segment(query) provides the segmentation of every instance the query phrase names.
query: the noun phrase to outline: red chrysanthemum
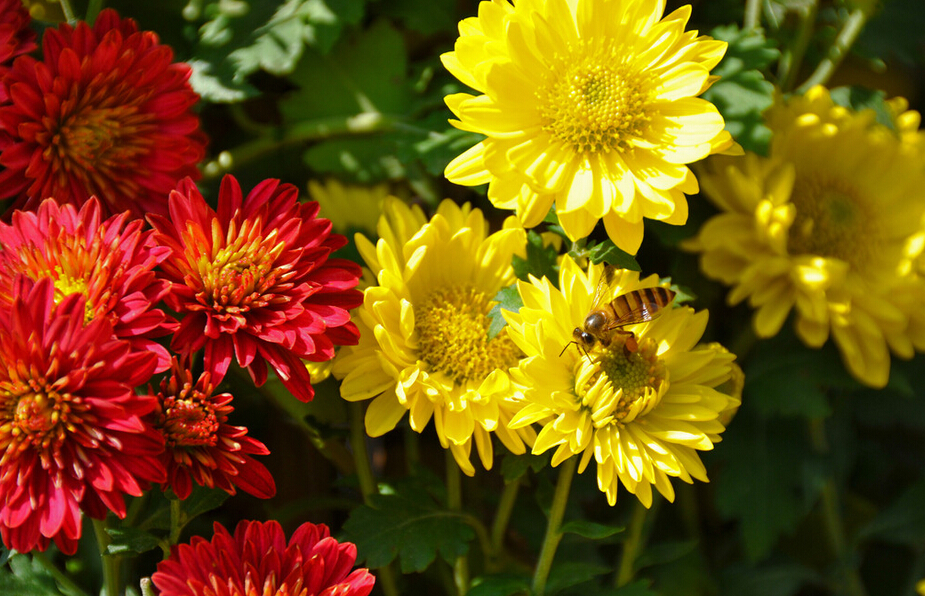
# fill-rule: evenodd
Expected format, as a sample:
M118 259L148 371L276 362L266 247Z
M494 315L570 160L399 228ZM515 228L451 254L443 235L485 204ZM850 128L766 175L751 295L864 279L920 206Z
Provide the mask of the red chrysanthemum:
M7 101L8 95L3 82L12 61L15 57L32 51L36 49L35 39L36 35L29 27L32 18L20 0L0 0L0 14L2 18L0 22L0 102Z
M268 455L269 451L264 444L247 435L247 428L227 424L228 414L233 411L231 393L213 394L214 387L210 372L202 373L194 383L192 372L174 359L170 374L161 382L155 418L155 426L164 436L166 443L163 459L168 475L167 484L180 499L185 499L191 494L193 483L212 488L216 487L235 495L235 486L258 498L271 498L276 490L273 478L268 469L249 455Z
M151 216L149 220L158 232L158 242L172 249L172 255L162 263L162 270L173 286L166 299L169 306L183 316L171 345L175 351L188 354L205 347L205 366L217 379L224 376L234 356L240 366L247 368L258 387L267 380L267 364L271 365L290 392L304 402L313 398L309 374L300 358L324 362L334 356L334 345L356 344L358 337L356 326L350 321L349 310L362 302L362 294L355 289L360 275L359 265L343 259L329 259L330 253L346 244L346 237L331 233L331 222L317 217L318 203L299 204L297 188L272 179L261 182L244 199L236 179L226 175L220 189L217 212L208 206L193 182L185 179L169 197L170 218Z
M132 19L120 19L115 10L102 10L94 26L61 24L57 30L47 30L43 36L43 60L23 56L16 59L5 81L11 100L0 108L0 164L6 169L0 173L0 198L15 198L13 207L31 210L49 196L62 203L81 204L95 194L112 214L128 210L140 218L147 213L166 213L166 195L185 176L198 176L196 165L205 155L205 138L199 129L199 118L190 110L199 98L189 85L190 67L173 61L172 49L159 43L155 33L140 30Z
M134 351L155 353L158 357L157 371L166 370L170 364L170 355L164 347L154 342L153 338L166 336L177 324L155 306L169 290L169 283L156 278L153 269L169 255L169 248L156 246L151 230L142 231L143 220L130 220L126 212L101 222L101 208L96 198L92 198L78 210L72 205L59 206L52 198L41 202L37 213L15 211L10 224L0 222L0 304L10 305L15 278L21 274L36 281L44 277L53 279L56 301L71 293L82 293L86 298L86 320L103 317L110 319L115 336L129 341Z
M190 543L175 546L169 558L160 563L151 578L162 596L367 596L373 587L376 578L363 568L352 570L356 559L356 546L350 542L340 543L330 536L329 528L322 524L303 523L293 534L287 543L284 531L278 522L240 521L232 535L220 524L214 523L214 535L211 542L195 536Z
M147 419L157 403L154 396L136 395L134 388L149 381L156 363L155 355L133 352L127 342L114 338L107 318L97 318L84 325L85 300L82 294L71 294L55 304L52 281L44 278L37 283L20 276L12 306L0 308L0 512L0 531L4 544L23 553L37 547L43 551L52 539L64 553L74 554L81 532L80 511L101 519L109 510L124 518L126 508L123 494L138 496L154 482L164 482L166 475L159 456L163 449L163 439Z

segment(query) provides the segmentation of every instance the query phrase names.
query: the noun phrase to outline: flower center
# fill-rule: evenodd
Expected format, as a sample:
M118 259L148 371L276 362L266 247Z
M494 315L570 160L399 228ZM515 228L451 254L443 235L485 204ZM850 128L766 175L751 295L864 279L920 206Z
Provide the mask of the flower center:
M46 150L46 156L56 155L68 170L77 169L89 172L100 170L106 172L138 162L138 157L149 152L151 143L147 134L152 126L146 122L151 119L151 115L139 115L136 106L124 105L113 107L94 107L80 106L62 120L60 126L54 134L50 145Z
M482 379L499 367L503 369L516 364L522 353L505 333L490 339L488 335L490 320L488 316L492 303L484 294L470 287L453 287L434 291L415 311L416 328L419 335L419 349L424 361L435 370L443 372L459 385L469 380Z
M50 448L54 450L64 439L69 425L68 419L71 411L71 396L58 393L42 379L37 381L0 383L0 448L3 452L0 464L29 448L45 451Z
M645 112L648 99L642 75L630 67L626 56L613 43L591 47L589 42L580 39L578 46L563 55L557 55L551 59L549 73L537 92L541 116L544 122L543 130L572 147L578 153L605 153L612 150L623 151L630 149L634 139L640 137L652 118Z
M226 245L217 251L210 262L207 255L200 256L191 254L191 262L199 261L203 290L198 296L202 303L210 305L213 310L234 314L265 306L275 298L275 294L270 292L286 275L292 268L275 266L275 261L285 246L284 242L276 242L277 234L275 229L264 238L260 233L260 221L246 220L238 234L233 223L229 228Z
M877 215L858 195L856 190L838 180L825 180L815 176L800 176L796 181L791 198L796 208L796 216L789 230L789 248L792 254L808 254L839 258L851 264L856 268L861 268L871 257L879 236L877 232Z
M217 442L217 435L220 423L209 395L202 393L189 382L185 382L178 394L162 398L160 410L157 417L157 426L162 430L168 447L214 446Z
M614 406L613 419L618 422L634 419L638 414L646 412L654 408L663 393L667 388L667 368L657 355L657 344L651 337L637 340L638 348L633 352L624 347L627 337L618 334L607 348L603 349L599 358L600 369L606 375L619 398Z

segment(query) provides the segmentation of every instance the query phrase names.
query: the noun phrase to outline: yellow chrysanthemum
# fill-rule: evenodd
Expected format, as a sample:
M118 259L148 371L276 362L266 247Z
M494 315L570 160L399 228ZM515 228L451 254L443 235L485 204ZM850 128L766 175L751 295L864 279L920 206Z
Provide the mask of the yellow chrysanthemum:
M525 251L525 232L514 217L508 218L503 229L489 236L487 223L481 212L467 205L460 207L448 200L442 202L433 218L428 223L421 210L389 197L378 225L379 239L375 245L358 233L357 246L379 284L367 288L357 324L361 334L359 345L341 350L332 373L343 380L341 396L350 401L374 398L367 411L366 428L369 436L379 436L394 428L407 411L411 428L420 433L432 418L442 446L451 450L464 473L475 474L470 458L473 439L485 469L492 466L491 431L514 453L523 453L534 437L531 431L510 431L506 425L519 395L506 370L515 365L523 354L504 332L491 339L488 334L489 315L497 291L513 283L512 255Z
M690 484L694 478L707 482L706 471L696 451L712 449L724 427L717 418L740 401L714 389L731 377L734 356L716 344L697 346L707 322L707 312L696 313L689 307L667 308L653 321L624 328L634 333L639 347L634 352L624 348L624 337L618 334L606 349L598 344L588 356L572 346L561 352L572 339L572 331L588 314L604 266L592 264L586 274L566 255L560 265L559 290L547 279L517 283L524 305L517 314L504 311L511 337L527 356L511 374L524 388L524 406L512 420L510 428L519 429L539 422L542 426L533 447L534 454L557 448L551 462L554 466L573 456L580 456L579 471L584 471L593 456L597 464L598 485L611 505L615 503L620 483L647 507L652 503L652 485L670 501L675 495L669 477L679 477ZM616 276L605 301L621 293L659 284L656 275L640 280L637 272L623 271Z
M375 231L384 200L389 194L388 185L382 184L374 186L344 185L336 179L331 178L326 180L323 184L313 180L308 182L308 188L311 198L320 204L320 216L331 220L334 231L342 234L359 230L373 232Z
M796 309L796 332L807 345L819 348L831 334L850 372L861 381L876 388L884 385L889 377L890 350L907 359L925 340L925 328L910 327L910 311L925 299L909 281L909 239L920 230L925 206L925 171L922 160L893 131L875 123L872 112L856 113L834 105L825 88L815 87L803 97L774 106L766 118L774 134L768 159L751 154L739 159L711 158L700 175L705 192L723 212L708 221L688 247L702 252L701 266L706 274L734 287L727 298L732 305L746 299L756 310L754 324L759 337L775 336L792 310Z
M458 79L483 95L462 93L448 96L445 102L460 120L451 122L460 129L484 134L487 138L450 162L445 173L448 179L463 186L489 183L488 196L496 207L516 210L527 228L539 224L554 203L560 223L573 241L588 235L601 218L611 239L622 249L634 254L642 242L644 217L678 225L687 222L686 195L698 192L698 184L687 164L733 146L722 117L711 103L697 97L716 80L708 74L724 55L727 43L684 30L691 11L688 5L663 18L665 0L518 0L513 6L506 0L486 0L479 5L479 16L461 21L455 50L442 56L443 65Z

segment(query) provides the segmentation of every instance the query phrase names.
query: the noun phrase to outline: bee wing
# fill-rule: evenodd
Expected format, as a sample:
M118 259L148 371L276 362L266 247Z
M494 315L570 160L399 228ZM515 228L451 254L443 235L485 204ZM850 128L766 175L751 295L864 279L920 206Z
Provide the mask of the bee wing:
M676 294L672 291L664 288L656 287L636 290L617 296L611 303L614 313L621 313L609 323L605 330L612 330L626 325L647 322L658 316L663 308L670 304Z
M615 277L616 267L606 263L601 278L596 288L589 312L593 311L598 309L602 303L610 302L604 298L610 294L610 290L615 281Z

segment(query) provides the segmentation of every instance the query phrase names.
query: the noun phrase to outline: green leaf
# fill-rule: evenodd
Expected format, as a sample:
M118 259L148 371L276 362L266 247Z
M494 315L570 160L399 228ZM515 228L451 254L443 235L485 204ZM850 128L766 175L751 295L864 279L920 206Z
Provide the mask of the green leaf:
M925 481L920 480L905 491L891 504L866 526L860 531L860 537L868 539L877 539L897 544L907 545L914 549L918 550L925 546L925 492Z
M879 9L865 26L852 50L877 59L888 59L894 56L907 66L922 65L925 61L922 50L922 32L925 28L925 13L919 0L891 0L877 3Z
M459 513L442 508L423 490L405 490L391 495L373 495L372 500L373 507L361 506L353 510L344 526L347 539L357 545L359 559L364 559L369 567L378 568L387 565L397 556L400 560L402 573L419 572L427 568L434 560L438 552L449 564L468 551L469 543L474 538L474 531L463 519Z
M589 256L591 261L596 264L604 262L619 268L635 271L641 271L641 267L633 256L619 248L608 239L601 242L589 248Z
M762 71L778 58L779 53L774 46L774 41L765 39L760 30L740 30L735 24L714 28L710 33L714 38L728 42L729 46L724 58L711 74L722 77L712 87L703 93L702 97L716 105L726 122L726 128L744 149L762 154L766 153L771 131L763 123L762 112L773 103L774 86L764 78Z
M723 436L723 441L718 448L726 461L718 467L721 471L712 478L716 491L716 507L726 519L738 519L746 557L753 562L768 554L780 535L794 530L798 522L815 501L815 495L807 492L807 486L814 484L806 479L810 448L806 443L805 423L801 420L778 418L767 420L758 418L745 404Z
M502 314L502 309L517 313L523 305L521 297L515 284L499 290L492 300L496 303L488 313L490 321L488 332L489 339L496 337L507 324Z
M725 596L791 596L797 593L802 585L810 583L819 583L821 579L815 571L797 564L785 563L772 563L756 567L741 564L730 567L723 572L721 593Z
M549 464L552 455L548 451L540 455L535 455L528 453L517 455L510 453L506 453L502 459L501 474L507 484L521 477L531 468L536 474Z
M538 278L546 277L554 282L558 280L558 252L553 245L545 246L541 235L531 229L527 234L526 259L515 255L512 260L512 266L517 277L522 280L528 280L528 276L532 275Z
M590 580L598 576L613 571L611 566L582 562L562 562L564 563L554 564L550 572L547 584L547 592L553 594L564 589Z
M231 495L225 491L217 488L209 488L201 486L194 486L193 490L188 498L182 501L182 511L187 520L191 520L197 516L212 510L222 505ZM171 492L170 497L176 498Z
M384 15L402 21L406 27L425 35L429 35L455 29L456 21L452 3L444 2L435 2L431 0L388 0L377 4L377 11Z
M561 533L573 533L588 539L597 540L603 539L622 532L626 529L621 526L610 526L583 520L574 520L563 525L560 530Z
M215 102L239 101L257 93L255 88L246 83L246 77L260 69L280 77L292 72L302 56L306 46L312 46L323 52L328 51L340 35L344 25L357 23L362 16L364 0L281 0L247 3L209 0L200 8L207 19L199 28L197 44L189 60L193 68L192 87L206 99Z
M649 566L663 565L677 560L687 555L696 550L698 544L698 540L680 540L676 541L664 542L648 546L645 551L637 560L635 566L636 570Z
M26 555L20 554L14 554L8 561L9 570L5 567L0 567L0 594L12 596L60 596L63 592L59 590L55 581L42 564Z
M506 575L497 575L485 576L477 578L473 581L471 589L467 592L467 596L527 596L530 592L530 580L528 576L522 575L504 574Z
M611 591L607 592L605 596L659 596L659 593L650 589L650 584L649 580L641 579Z
M892 113L885 102L886 92L855 86L841 87L832 89L830 93L833 102L841 106L849 108L859 112L868 109L873 110L876 116L876 121L891 130L895 130L895 125Z
M125 527L123 528L107 528L106 531L112 538L112 542L107 546L107 554L114 555L132 553L143 553L157 548L159 544L159 538L145 531L131 527Z

